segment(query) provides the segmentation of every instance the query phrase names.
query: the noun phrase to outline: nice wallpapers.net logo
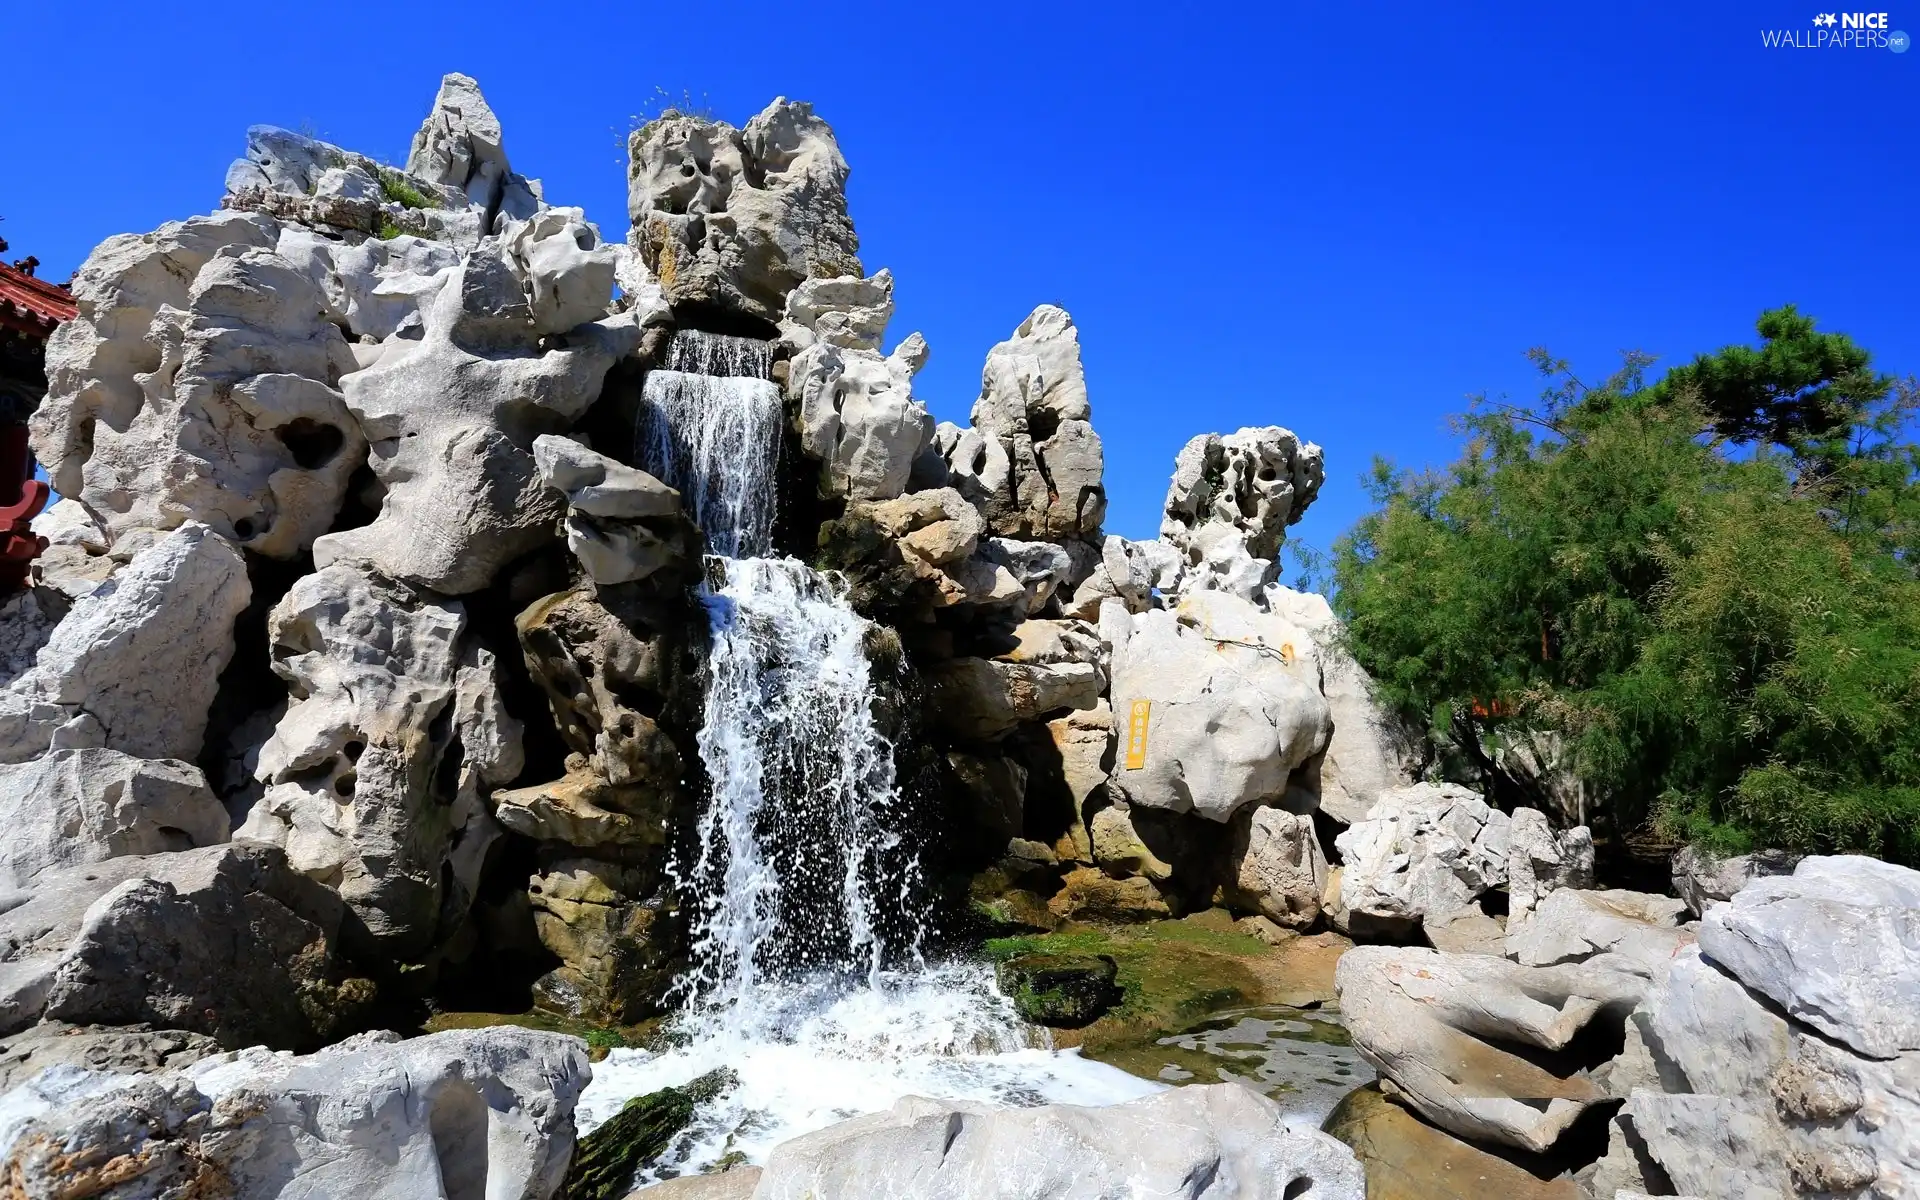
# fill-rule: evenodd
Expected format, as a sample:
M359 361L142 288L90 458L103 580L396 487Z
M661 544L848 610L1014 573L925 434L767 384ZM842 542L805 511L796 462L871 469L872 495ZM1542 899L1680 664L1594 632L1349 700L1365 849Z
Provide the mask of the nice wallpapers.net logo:
M1861 49L1881 49L1903 54L1911 45L1908 33L1890 28L1888 12L1853 12L1847 13L1819 12L1812 17L1809 29L1762 29L1762 45L1768 48L1830 50Z

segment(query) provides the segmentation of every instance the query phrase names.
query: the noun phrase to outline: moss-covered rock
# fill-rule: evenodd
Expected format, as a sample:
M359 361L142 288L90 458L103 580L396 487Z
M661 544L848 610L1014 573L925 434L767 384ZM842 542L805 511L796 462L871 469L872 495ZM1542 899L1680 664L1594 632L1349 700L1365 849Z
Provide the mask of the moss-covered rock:
M999 962L995 971L998 986L1013 1002L1025 1021L1060 1028L1079 1028L1089 1024L1124 997L1116 982L1118 967L1115 959L1107 955L1025 954Z
M669 1087L629 1100L619 1113L579 1141L562 1190L563 1200L620 1200L630 1192L635 1173L657 1159L692 1119L697 1108L738 1083L733 1072L720 1068L679 1088Z

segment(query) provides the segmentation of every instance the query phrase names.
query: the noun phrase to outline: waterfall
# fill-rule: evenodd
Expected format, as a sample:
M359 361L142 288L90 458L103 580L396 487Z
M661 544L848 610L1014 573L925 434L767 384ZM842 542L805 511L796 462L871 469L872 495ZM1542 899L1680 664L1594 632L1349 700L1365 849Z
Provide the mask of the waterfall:
M641 414L636 429L634 460L681 492L690 517L706 534L712 551L727 558L746 558L770 553L776 494L776 476L784 410L778 386L769 379L772 344L751 339L678 330L668 344L664 367L650 371L643 382Z
M715 551L703 593L711 630L700 754L710 785L695 829L697 846L674 869L691 917L693 963L679 986L685 1006L668 1024L659 1049L614 1051L600 1064L575 1116L584 1131L611 1116L627 1099L728 1067L739 1084L697 1111L687 1130L639 1183L701 1170L735 1155L757 1163L778 1142L913 1093L1003 1103L1110 1103L1159 1089L1118 1070L1036 1046L984 966L973 961L929 963L921 959L917 861L903 834L904 807L893 777L892 747L876 725L868 624L849 605L842 583L793 559L770 558L783 404L769 374L770 344L680 330L644 383L637 463L676 488Z

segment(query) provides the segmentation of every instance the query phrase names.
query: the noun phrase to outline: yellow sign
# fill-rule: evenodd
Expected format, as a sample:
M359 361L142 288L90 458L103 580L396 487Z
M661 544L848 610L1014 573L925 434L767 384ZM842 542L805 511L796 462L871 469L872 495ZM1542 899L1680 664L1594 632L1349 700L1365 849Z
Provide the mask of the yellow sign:
M1284 663L1290 664L1294 661L1295 653L1292 643L1284 643L1280 649L1280 654Z
M1143 769L1146 763L1146 752L1151 702L1145 699L1139 699L1132 702L1129 720L1128 736L1124 767L1130 770Z

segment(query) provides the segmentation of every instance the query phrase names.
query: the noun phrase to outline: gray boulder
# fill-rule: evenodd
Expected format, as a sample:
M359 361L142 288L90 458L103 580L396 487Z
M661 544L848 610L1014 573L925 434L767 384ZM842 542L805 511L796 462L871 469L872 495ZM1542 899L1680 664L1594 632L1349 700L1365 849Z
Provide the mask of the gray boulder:
M879 352L885 332L894 310L893 293L894 281L890 270L883 269L870 277L808 278L795 287L787 298L785 314L780 324L782 337L800 352L820 341L845 349Z
M925 709L928 719L959 740L971 742L997 741L1015 730L1020 724L1050 719L1065 710L1092 709L1099 701L1100 677L1098 667L1091 662L1027 663L972 658L957 658L934 664L925 671L929 697Z
M1763 851L1737 856L1714 856L1688 845L1674 854L1671 870L1674 891L1695 916L1703 915L1712 905L1730 900L1736 893L1756 879L1777 875L1791 874L1799 860L1799 855L1783 851Z
M1233 817L1228 866L1230 889L1236 901L1286 928L1305 929L1317 922L1329 871L1310 816L1272 805L1255 805L1243 809Z
M332 521L344 497L347 479L364 458L365 443L338 387L356 363L338 329L328 320L328 302L307 276L274 250L278 224L264 217L227 213L164 226L150 235L112 237L94 251L75 278L79 317L57 329L48 346L49 397L32 419L34 448L63 495L75 497L99 518L111 541L198 520L259 554L286 559L307 550Z
M445 914L464 914L476 887L487 844L498 834L486 802L491 789L517 776L522 762L519 724L507 714L499 695L494 657L467 632L463 606L361 571L336 564L298 581L268 618L274 669L293 691L287 708L258 754L255 775L267 788L238 833L285 848L291 867L336 889L372 938L400 958L426 953Z
M1680 928L1681 904L1672 898L1621 890L1588 890L1566 889L1552 892L1523 919L1508 919L1506 955L1525 966L1587 963L1658 982L1682 951L1697 940L1691 931Z
M1547 896L1561 889L1590 889L1594 881L1594 848L1590 831L1584 825L1556 833L1551 828L1545 815L1534 808L1517 808L1512 812L1508 838L1507 878L1509 922L1527 917Z
M801 446L820 463L820 489L823 494L861 500L886 500L905 492L916 460L933 444L934 419L912 394L911 380L926 359L925 343L915 334L884 358L875 350L845 347L821 338L795 356L790 363L785 393L797 407Z
M78 600L39 651L34 666L0 690L0 764L24 762L51 749L103 747L143 758L192 760L199 754L219 677L233 653L233 624L251 598L245 562L233 545L203 524L189 523L158 539L91 594Z
M254 1050L203 1060L186 1071L131 1080L41 1113L18 1130L0 1168L22 1197L223 1195L242 1200L295 1196L349 1196L375 1200L550 1200L560 1188L573 1149L573 1106L591 1074L583 1042L561 1035L501 1027L440 1033L404 1041L392 1033L369 1034L297 1059Z
M777 99L743 128L672 112L637 129L629 139L628 202L632 245L674 308L723 310L775 323L786 314L788 296L806 280L862 276L857 239L845 203L847 167L830 127L806 103Z
M48 1020L0 1040L0 1089L12 1090L52 1068L63 1068L63 1074L82 1071L104 1076L147 1074L184 1067L222 1051L220 1043L204 1034L174 1029L156 1029L149 1026L88 1026ZM12 1130L6 1128L6 1118L0 1115L0 1146L10 1143ZM20 1112L19 1106L0 1103L12 1115Z
M1457 785L1420 783L1387 791L1377 799L1367 818L1338 835L1335 842L1342 864L1336 925L1356 932L1394 936L1409 933L1417 922L1442 923L1470 908L1479 896L1506 881L1510 817L1486 804L1478 794Z
M212 845L228 840L229 817L197 767L175 760L146 760L103 748L56 750L28 763L0 766L0 889L23 889L39 873L50 868L85 864L126 855L145 855Z
M1185 565L1183 590L1223 590L1247 600L1256 599L1278 572L1277 556L1287 528L1303 517L1325 478L1321 448L1278 426L1244 428L1230 435L1204 434L1193 439L1179 452L1165 502L1160 538L1181 553Z
M648 474L601 455L569 437L541 434L533 443L534 462L545 485L566 495L568 510L564 529L569 549L595 584L617 584L639 581L670 565L687 563L697 553L696 535L682 514L680 493Z
M155 1025L203 1033L228 1046L304 1047L353 1024L372 995L372 984L352 978L335 952L343 911L338 895L289 869L280 850L256 843L238 842L168 854L126 857L44 872L36 878L30 899L0 915L0 1033L15 1033L42 1017L85 1025Z
M1177 609L1128 614L1117 602L1102 606L1101 635L1111 647L1111 701L1121 746L1109 789L1133 805L1199 814L1222 823L1245 805L1283 795L1292 772L1325 748L1330 731L1328 707L1320 691L1318 662L1309 635L1290 622L1225 592L1202 592L1184 599Z
M1177 1088L1123 1104L1094 1108L1065 1105L1002 1109L908 1097L886 1112L855 1118L776 1146L752 1194L753 1200L1042 1200L1131 1195L1179 1196L1199 1200L1362 1200L1363 1172L1349 1150L1324 1134L1289 1129L1279 1105L1236 1083Z

